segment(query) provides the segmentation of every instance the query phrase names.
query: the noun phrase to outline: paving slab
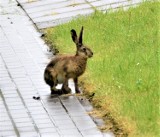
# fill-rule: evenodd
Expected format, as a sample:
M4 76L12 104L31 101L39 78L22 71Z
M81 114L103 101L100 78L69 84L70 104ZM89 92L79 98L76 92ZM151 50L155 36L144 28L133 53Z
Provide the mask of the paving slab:
M32 22L25 12L17 5L18 3L14 0L0 0L0 69L0 137L84 137L91 136L102 137L106 136L112 137L113 135L107 133L105 134L100 131L97 127L92 118L88 115L86 110L76 96L72 95L68 96L50 96L50 88L45 83L43 79L43 74L45 67L49 61L51 56L44 41L40 37L41 35L34 26ZM39 96L41 100L34 100L32 96ZM32 5L28 4L26 7L34 8L34 4ZM22 0L19 2L25 3L28 1ZM73 83L68 84L71 85L73 89ZM56 3L61 2L59 1L54 1ZM52 1L46 0L50 3ZM39 6L45 1L42 2Z
M130 6L132 6L140 4L144 0L53 0L17 0L20 6L25 10L28 15L36 25L39 29L40 29L57 26L58 25L71 21L71 20L83 15L84 16L90 15L91 14L98 10L105 12L106 12L111 9L126 8Z

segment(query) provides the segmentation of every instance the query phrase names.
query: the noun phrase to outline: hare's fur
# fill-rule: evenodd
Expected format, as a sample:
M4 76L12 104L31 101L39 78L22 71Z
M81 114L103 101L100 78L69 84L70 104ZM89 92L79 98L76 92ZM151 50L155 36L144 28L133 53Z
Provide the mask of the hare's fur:
M72 39L75 43L77 47L77 50L75 55L62 56L62 55L57 56L51 60L51 61L47 66L44 73L44 79L47 84L51 87L51 94L59 94L66 93L64 94L70 93L70 89L68 86L68 79L72 78L74 80L75 84L75 89L76 93L78 93L80 92L78 88L78 77L84 73L86 68L87 60L88 58L92 57L93 53L90 49L83 45L82 40L83 31L83 27L82 27L79 38L77 36L76 31L72 29L71 32ZM56 84L60 84L62 83L63 85L61 90L57 90L55 87L58 85Z

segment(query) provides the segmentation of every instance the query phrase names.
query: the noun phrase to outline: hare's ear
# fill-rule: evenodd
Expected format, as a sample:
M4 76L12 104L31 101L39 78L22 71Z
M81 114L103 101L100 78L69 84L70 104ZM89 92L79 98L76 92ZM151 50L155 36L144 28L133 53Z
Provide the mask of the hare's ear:
M79 43L82 44L83 42L83 26L82 26L79 37Z
M74 43L78 44L78 39L76 31L73 29L71 31L71 35L73 42L76 42Z

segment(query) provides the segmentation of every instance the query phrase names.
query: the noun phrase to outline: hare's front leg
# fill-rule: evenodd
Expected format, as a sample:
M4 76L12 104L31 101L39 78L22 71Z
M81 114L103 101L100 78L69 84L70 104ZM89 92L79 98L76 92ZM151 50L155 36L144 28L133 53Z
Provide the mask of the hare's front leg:
M78 87L78 78L74 78L75 88L76 93L81 93L81 92Z
M62 89L61 89L64 94L67 94L71 92L71 90L68 86L68 78L66 77L63 84Z
M56 88L56 87L58 83L56 76L54 79L53 77L53 85L50 85L51 91L51 95L57 94L60 95L62 94L62 91Z

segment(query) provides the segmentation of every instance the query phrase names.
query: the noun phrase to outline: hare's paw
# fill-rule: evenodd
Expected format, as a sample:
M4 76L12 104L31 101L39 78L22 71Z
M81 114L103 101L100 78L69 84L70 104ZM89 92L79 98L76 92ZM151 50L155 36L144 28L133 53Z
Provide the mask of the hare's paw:
M81 90L78 88L75 89L76 93L81 93Z
M65 87L65 89L63 86L62 91L64 94L68 94L71 93L71 89L69 87Z
M60 89L56 89L55 87L53 88L51 88L51 95L55 95L56 94L60 95L63 94L61 90Z

